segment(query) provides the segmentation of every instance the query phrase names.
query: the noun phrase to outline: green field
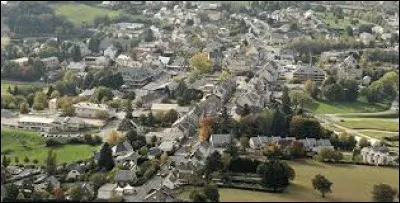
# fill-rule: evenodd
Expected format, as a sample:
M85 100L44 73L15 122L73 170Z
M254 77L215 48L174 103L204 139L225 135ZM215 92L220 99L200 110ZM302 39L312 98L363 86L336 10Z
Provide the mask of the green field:
M369 131L359 131L359 132L368 136L371 137L379 139L382 139L387 136L393 136L397 135L398 137L399 133L398 132L392 133L394 132L381 132L371 131L367 130Z
M105 9L78 3L67 3L65 4L55 4L51 5L54 9L56 15L60 15L64 16L69 20L76 25L81 25L84 23L91 23L96 17L101 16L107 15L110 17L114 17L119 15L119 11Z
M380 119L369 118L365 118L363 119L344 119L343 122L339 122L338 124L345 127L355 129L371 129L385 131L394 132L398 132L399 130L399 122L393 121L394 120Z
M14 163L14 157L18 156L21 164L24 157L27 156L30 160L37 159L39 162L39 164L43 164L47 156L47 153L50 148L45 147L45 142L46 138L42 138L39 134L35 132L19 131L7 129L1 129L1 151L2 155L7 154L7 156L11 158L13 165ZM66 145L59 147L53 148L57 155L57 164L61 164L64 162L68 163L71 162L88 158L93 154L93 151L99 150L99 146L81 145Z
M385 168L372 166L350 165L330 165L313 161L290 161L289 164L294 168L296 175L295 179L285 192L281 194L266 193L243 190L219 188L220 200L224 202L230 201L235 202L310 202L327 201L331 202L340 201L371 201L371 191L374 184L381 183L386 183L397 189L399 186L399 169ZM327 194L325 199L321 198L321 195L313 190L311 180L316 174L321 174L333 182L332 190L332 194ZM188 199L192 188L188 187L181 195L181 199Z
M324 114L345 113L369 113L378 112L386 110L389 106L388 105L378 104L371 104L364 102L360 101L352 102L338 102L320 101L314 100L313 104L312 104L306 107L316 114Z
M337 23L336 24L335 18L332 13L327 13L323 15L322 16L322 22L327 25L331 28L338 29L345 29L349 26L355 26L353 25L352 25L350 20L347 16L343 19L338 19ZM360 24L373 24L361 19L355 18L353 18L358 20Z
M340 114L336 116L347 118L399 118L399 112L397 111L389 111L387 112L369 113L363 113L345 114Z

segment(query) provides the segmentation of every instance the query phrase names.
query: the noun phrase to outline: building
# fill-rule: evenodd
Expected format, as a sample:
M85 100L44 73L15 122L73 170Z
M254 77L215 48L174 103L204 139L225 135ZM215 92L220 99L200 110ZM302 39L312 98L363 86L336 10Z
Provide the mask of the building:
M114 157L117 156L122 156L127 154L134 151L133 150L133 149L131 145L128 141L123 141L125 142L120 142L111 149L112 150L112 154Z
M323 82L325 79L325 72L319 69L314 66L308 65L303 65L299 64L298 63L297 68L293 73L293 78L294 80L298 80L302 82L304 82L308 80L319 83Z
M117 187L117 184L114 184L108 183L100 187L98 191L97 198L103 200L107 200L111 198L115 193L114 191Z
M177 200L177 199L173 193L169 189L164 187L161 187L155 190L151 193L146 196L143 201L146 202L176 202Z
M116 175L115 174L114 180L117 184L118 186L123 187L129 184L130 185L134 184L135 183L137 179L136 174L136 172L132 170L119 170Z
M45 132L52 132L54 127L53 125L54 119L55 118L49 118L30 116L23 116L25 117L21 117L18 121L18 128L29 130Z
M357 60L352 56L347 56L341 64L339 64L338 71L337 73L340 78L349 79L361 79L363 70L359 67Z
M75 117L58 117L54 119L52 123L53 125L53 130L59 132L75 132L85 127L85 124L83 120L79 118Z
M210 141L211 145L215 148L220 147L225 147L229 146L232 142L233 136L230 134L212 134L210 137Z
M97 57L89 56L88 56L84 58L85 65L86 64L89 68L96 69L104 69L108 66L110 65L110 59L106 57L102 56Z
M98 112L106 112L108 113L110 117L115 116L115 110L112 109L107 106L109 105L103 104L99 104L84 102L79 102L81 103L74 104L75 112L78 117L89 118L95 118L98 116Z
M18 66L24 66L28 65L29 58L27 57L21 57L23 58L19 58L11 60L11 62L15 62L16 63L20 65Z
M41 60L44 64L47 69L53 69L57 68L60 64L60 63L57 57L53 56L54 57L49 57L41 59Z
M375 165L387 165L394 164L395 162L396 156L391 155L388 148L384 146L374 146L372 147L366 147L362 148L360 153L362 157L364 163L367 163Z

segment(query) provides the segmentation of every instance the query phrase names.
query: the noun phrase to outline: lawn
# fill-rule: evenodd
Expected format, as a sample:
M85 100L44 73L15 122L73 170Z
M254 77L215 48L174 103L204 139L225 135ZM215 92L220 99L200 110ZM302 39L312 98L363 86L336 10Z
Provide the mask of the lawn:
M258 192L244 190L220 188L219 190L221 199L224 202L230 201L235 202L304 202L333 201L371 201L371 191L375 183L386 183L398 189L399 181L399 170L397 169L370 166L352 165L330 165L313 161L290 161L289 164L294 168L296 175L294 182L290 185L284 193L278 194ZM320 194L314 191L312 187L311 180L316 174L321 174L333 182L332 193L327 195L325 199L322 199ZM179 196L183 199L188 199L191 191L191 187L189 187Z
M101 16L107 15L110 17L114 17L119 15L119 11L105 9L78 3L66 3L64 4L55 4L51 5L54 9L56 15L60 15L64 16L69 20L76 25L81 25L84 23L91 23L96 17Z
M399 118L399 112L397 111L389 111L387 112L369 113L363 113L345 114L340 114L336 116L347 118Z
M387 136L393 136L397 135L398 137L399 133L398 132L392 133L394 132L379 132L366 130L364 131L359 131L359 132L368 136L371 137L379 139L382 139Z
M45 142L46 138L42 138L38 133L34 132L21 131L17 130L3 129L1 131L1 151L2 155L6 153L9 158L10 156L13 164L14 162L14 157L18 156L21 164L24 157L27 156L31 159L29 160L37 159L39 162L39 164L43 164L47 156L47 153L50 148L45 147ZM99 146L93 146L81 144L77 145L65 145L60 147L52 148L56 153L57 155L57 164L61 164L64 162L68 163L71 162L88 158L93 154L93 151L97 151L99 148Z
M1 92L2 96L4 94L9 94L8 91L7 92L9 86L11 86L11 84L6 83L2 81L1 82Z
M318 100L314 100L313 104L309 105L310 106L306 107L316 114L324 114L345 113L371 113L376 112L383 111L389 108L389 106L388 105L380 104L371 104L364 102L360 101L352 102L334 102Z
M397 132L399 131L399 122L393 121L394 120L383 119L365 118L363 119L344 119L343 122L339 122L338 124L345 127L355 129L371 129L384 131Z
M346 29L348 25L349 26L355 26L353 25L352 25L350 20L349 17L346 16L344 19L338 19L337 23L335 22L335 18L332 13L328 13L324 15L323 15L322 19L323 23L327 24L330 28L341 29ZM360 24L374 24L369 22L368 22L364 20L356 18L353 18L358 20Z

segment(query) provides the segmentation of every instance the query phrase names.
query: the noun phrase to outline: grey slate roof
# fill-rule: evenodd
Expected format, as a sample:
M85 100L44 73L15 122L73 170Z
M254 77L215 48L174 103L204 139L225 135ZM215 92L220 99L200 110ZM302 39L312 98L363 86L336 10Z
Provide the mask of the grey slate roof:
M119 170L115 176L114 180L118 182L132 182L136 181L137 178L136 175L135 171L131 170L120 170L120 172Z

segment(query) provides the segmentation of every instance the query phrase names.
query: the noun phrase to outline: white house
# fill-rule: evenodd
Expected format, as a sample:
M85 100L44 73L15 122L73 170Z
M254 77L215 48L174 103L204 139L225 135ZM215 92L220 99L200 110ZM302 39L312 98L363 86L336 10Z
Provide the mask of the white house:
M233 136L230 134L212 134L210 137L210 142L214 148L221 147L225 147L229 146L232 142Z
M383 146L374 146L372 147L366 147L362 148L360 153L362 157L363 161L363 162L375 165L388 165L393 164L396 158L396 156L392 156L389 152L389 150L387 147Z
M17 63L21 66L27 65L29 60L29 58L27 57L21 57L23 58L19 58L11 60L13 62Z
M107 112L110 116L111 117L115 115L115 110L110 108L108 105L104 104L99 104L84 102L79 102L81 103L74 104L75 112L78 117L89 118L96 118L97 114L102 111Z

